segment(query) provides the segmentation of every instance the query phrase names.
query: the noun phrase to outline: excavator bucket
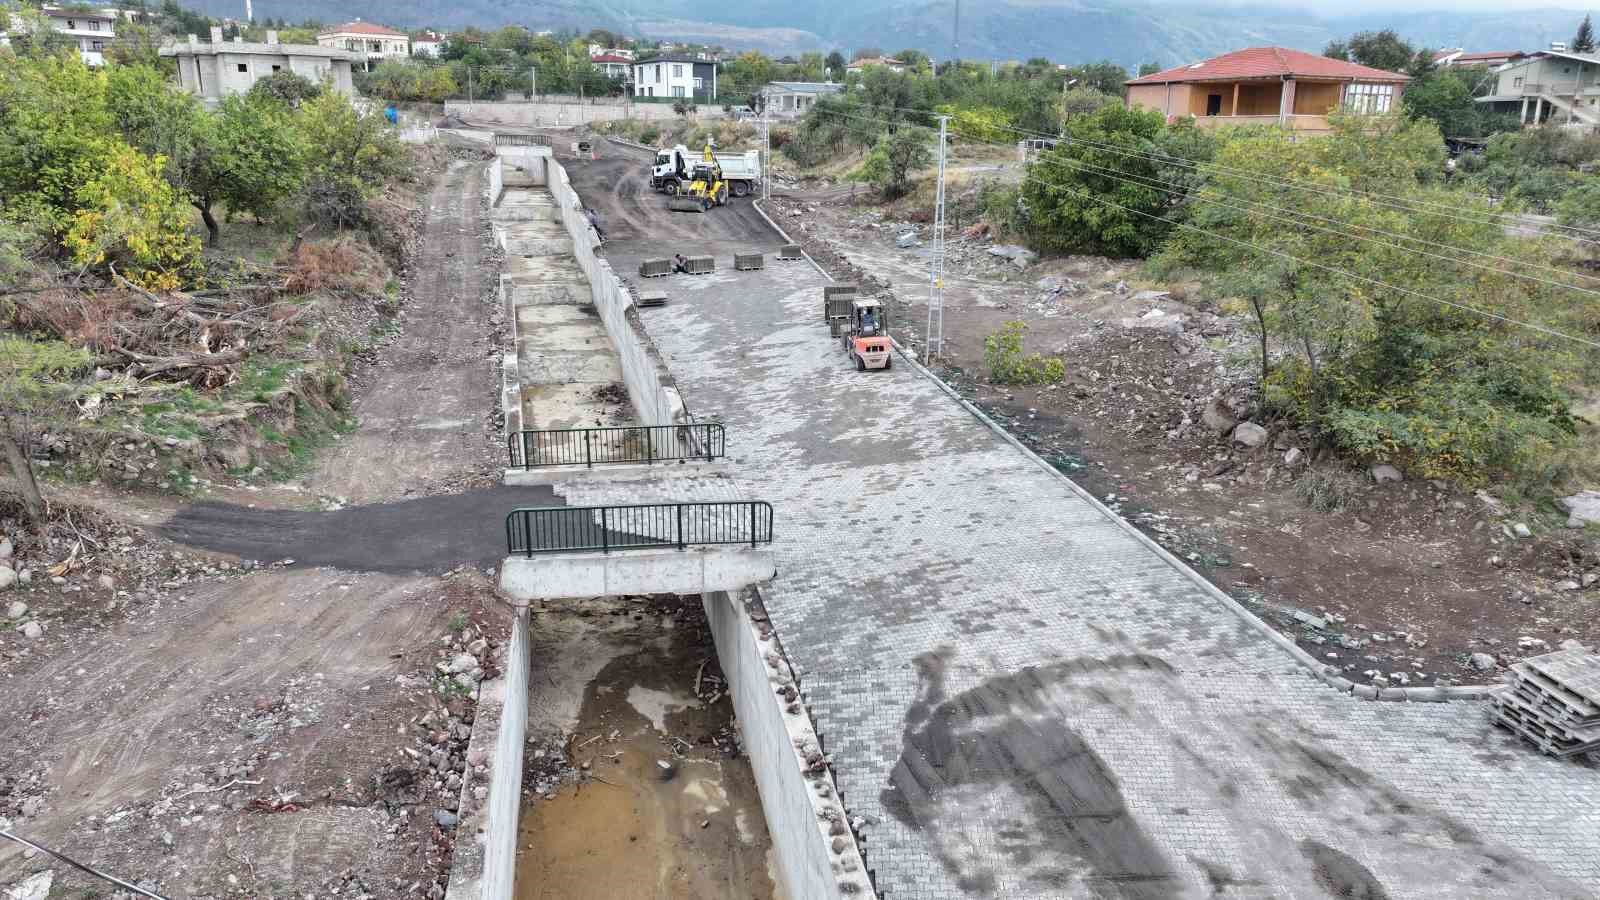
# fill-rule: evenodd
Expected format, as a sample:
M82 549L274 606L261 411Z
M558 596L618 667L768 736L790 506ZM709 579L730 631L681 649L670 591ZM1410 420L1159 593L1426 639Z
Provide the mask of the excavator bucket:
M673 211L702 213L706 211L706 203L702 197L680 194L668 198L668 208Z

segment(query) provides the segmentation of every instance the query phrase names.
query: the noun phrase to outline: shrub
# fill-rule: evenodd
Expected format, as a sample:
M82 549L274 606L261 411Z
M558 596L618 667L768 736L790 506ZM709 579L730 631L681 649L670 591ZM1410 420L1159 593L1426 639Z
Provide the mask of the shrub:
M1311 468L1293 483L1294 494L1311 509L1321 512L1333 512L1342 509L1358 498L1365 488L1365 484L1359 475L1346 468Z
M1064 364L1060 359L1036 354L1023 355L1023 338L1028 326L1018 319L1004 324L1001 329L985 337L985 360L990 372L990 381L995 384L1013 384L1036 385L1057 383L1064 377Z

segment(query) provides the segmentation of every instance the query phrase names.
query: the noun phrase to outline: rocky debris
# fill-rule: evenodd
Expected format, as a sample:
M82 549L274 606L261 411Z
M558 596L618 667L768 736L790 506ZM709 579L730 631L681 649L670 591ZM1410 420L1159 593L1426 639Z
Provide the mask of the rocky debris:
M1206 406L1202 413L1201 420L1206 426L1216 432L1219 436L1231 432L1238 423L1232 412L1223 402L1220 398L1213 398Z
M5 888L4 897L8 900L46 900L50 893L53 884L54 870L46 870L27 877L16 883Z
M16 630L24 637L30 639L37 639L43 636L44 632L44 627L37 621L31 620L19 626Z
M1268 439L1268 432L1263 426L1250 422L1241 422L1232 431L1232 442L1251 448L1261 447Z
M1396 467L1386 464L1374 465L1370 470L1370 475L1376 483L1399 482L1404 481L1404 476Z
M1019 245L995 245L986 249L990 255L1006 259L1019 269L1025 269L1037 259L1037 253Z
M1300 466L1304 461L1304 454L1299 448L1291 447L1284 454L1283 461L1285 465L1292 468Z
M1120 322L1121 326L1128 329L1144 329L1172 335L1178 335L1184 333L1184 317L1180 314L1166 312L1157 308L1152 308L1141 316L1121 318Z
M1570 513L1566 525L1573 528L1580 528L1591 523L1600 523L1600 491L1588 490L1576 494L1561 498L1560 503Z
M1511 532L1517 538L1522 539L1526 539L1532 536L1531 530L1527 524L1522 522L1516 522L1511 525Z
M920 242L915 231L908 231L900 234L895 241L895 247L902 249L910 249L918 246Z
M21 601L11 601L6 608L6 618L14 620L20 620L28 614L29 606L25 603Z
M0 590L4 590L13 587L19 580L19 576L17 572L8 566L0 565Z
M1170 299L1171 295L1169 291L1142 290L1133 294L1130 299L1135 302L1157 302Z

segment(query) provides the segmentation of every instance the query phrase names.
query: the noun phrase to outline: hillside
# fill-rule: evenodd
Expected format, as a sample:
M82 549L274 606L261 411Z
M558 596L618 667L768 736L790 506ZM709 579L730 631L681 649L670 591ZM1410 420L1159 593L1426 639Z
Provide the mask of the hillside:
M1569 36L1582 13L1562 8L1508 12L1385 12L1326 18L1287 6L1157 5L1119 0L1001 0L980 4L969 1L962 12L961 54L974 59L1022 59L1037 55L1068 62L1107 59L1131 66L1148 60L1173 65L1244 46L1272 44L1317 51L1331 39L1362 29L1392 27L1418 45L1532 49ZM273 5L273 15L293 19L316 18L331 22L360 17L403 27L493 27L518 23L537 30L606 28L652 38L702 41L774 53L880 46L892 50L912 45L942 56L949 55L953 0L826 0L808 4L760 0L718 9L717 19L707 19L707 6L682 0L607 0L591 3L574 0L451 0L425 0L400 6L376 0L287 0ZM238 15L237 0L198 0L196 6L211 15Z

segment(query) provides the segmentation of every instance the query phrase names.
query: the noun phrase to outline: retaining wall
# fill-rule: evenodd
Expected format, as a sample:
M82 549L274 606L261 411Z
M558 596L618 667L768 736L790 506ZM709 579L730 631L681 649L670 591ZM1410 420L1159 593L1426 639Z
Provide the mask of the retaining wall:
M633 306L632 294L612 269L609 261L597 257L594 250L600 243L582 208L581 200L572 187L564 168L552 158L545 158L547 185L560 210L561 220L574 241L573 255L590 282L596 311L605 325L619 356L627 390L640 424L647 425L681 424L690 421L678 391L668 383L670 375L649 348L649 342L638 323L627 311Z
M729 681L738 727L756 778L784 896L809 900L845 896L869 897L874 895L829 766L825 765L815 731L798 693L799 688L754 588L742 598L723 591L701 595L720 664Z
M582 102L542 100L535 102L483 102L445 101L445 115L455 115L472 122L493 122L538 127L565 126L626 119L653 121L667 121L679 118L668 103L624 103L612 100L587 100ZM695 118L705 120L720 119L726 116L719 105L702 105L697 107Z

